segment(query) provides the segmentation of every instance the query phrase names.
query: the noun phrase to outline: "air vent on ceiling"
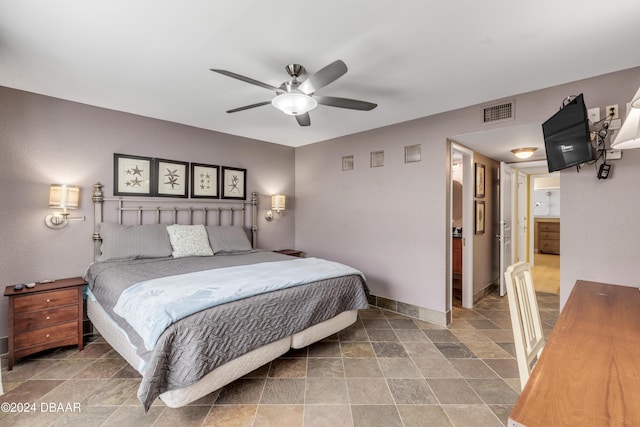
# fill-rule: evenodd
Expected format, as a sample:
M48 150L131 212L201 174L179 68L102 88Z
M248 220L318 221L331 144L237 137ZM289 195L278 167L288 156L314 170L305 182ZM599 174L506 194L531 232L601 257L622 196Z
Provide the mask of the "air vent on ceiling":
M500 122L508 120L512 120L514 117L514 102L500 103L502 104L488 106L484 107L483 112L483 122L484 124Z

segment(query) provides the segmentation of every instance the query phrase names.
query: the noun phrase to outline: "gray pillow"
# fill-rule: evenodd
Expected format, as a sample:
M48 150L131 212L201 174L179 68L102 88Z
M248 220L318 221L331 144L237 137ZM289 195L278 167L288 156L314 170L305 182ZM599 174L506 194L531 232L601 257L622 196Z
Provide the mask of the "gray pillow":
M101 249L101 255L96 259L100 262L119 259L153 258L168 257L172 255L172 250L165 224L131 225L124 225L112 223L101 223L99 229L102 240Z
M221 253L251 251L252 249L251 244L243 227L239 226L208 226L206 227L209 239L209 242L215 254Z

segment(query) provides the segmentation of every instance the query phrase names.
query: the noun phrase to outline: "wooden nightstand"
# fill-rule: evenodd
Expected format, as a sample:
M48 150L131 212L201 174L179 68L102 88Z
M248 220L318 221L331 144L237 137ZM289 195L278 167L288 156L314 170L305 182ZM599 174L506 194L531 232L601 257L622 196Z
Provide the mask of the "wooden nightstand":
M299 250L291 249L283 249L281 250L275 250L274 252L286 255L297 257L304 257L304 252Z
M15 359L48 349L57 347L77 344L80 352L83 348L82 326L83 312L83 288L86 283L81 277L57 280L49 283L36 283L35 287L15 290L13 286L7 286L4 293L9 299L9 340L8 369L12 370Z

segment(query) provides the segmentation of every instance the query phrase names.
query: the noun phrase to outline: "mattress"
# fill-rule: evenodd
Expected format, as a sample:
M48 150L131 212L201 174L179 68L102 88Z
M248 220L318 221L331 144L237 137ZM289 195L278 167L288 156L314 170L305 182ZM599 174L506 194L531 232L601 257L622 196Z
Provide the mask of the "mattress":
M112 263L98 263L89 270L87 277L92 294L88 304L89 315L105 338L134 367L144 376L137 395L147 410L157 396L162 395L167 404L180 405L198 398L245 374L284 353L291 347L300 348L336 332L355 321L357 310L368 307L364 279L358 275L351 275L313 282L308 284L261 294L197 312L169 326L160 337L155 347L149 351L145 349L139 336L123 319L113 313L112 309L120 291L150 276L159 277L172 273L205 269L214 264L214 268L283 259L283 255L253 251L245 256L197 257L190 259L142 260ZM230 372L212 374L219 369ZM207 385L199 384L202 379Z
M302 348L336 333L354 323L357 318L357 310L348 310L334 317L293 335L258 348L231 361L211 371L194 384L164 392L158 396L168 407L175 408L187 405L226 385L285 354L291 348ZM98 301L91 295L87 300L87 314L93 325L107 342L134 368L139 371L144 362L136 353L136 349L122 330L100 305Z

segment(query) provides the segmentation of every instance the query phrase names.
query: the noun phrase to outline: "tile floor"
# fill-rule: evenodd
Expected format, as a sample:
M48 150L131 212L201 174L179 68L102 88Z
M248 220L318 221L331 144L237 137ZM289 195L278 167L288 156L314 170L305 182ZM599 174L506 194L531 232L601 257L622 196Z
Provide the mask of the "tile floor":
M293 351L248 375L184 408L170 409L158 400L146 415L136 397L140 377L101 337L95 337L81 353L74 348L52 350L18 362L12 371L6 371L6 359L2 360L5 395L0 397L0 402L36 404L34 413L0 413L0 425L25 426L244 426L367 427L462 426L485 427L504 425L518 396L519 384L507 300L492 294L477 304L473 310L454 308L454 322L445 328L375 308L361 311L357 322L346 330L304 349ZM550 332L558 316L558 295L538 294L539 305L546 332ZM73 403L78 403L80 411L73 411Z

